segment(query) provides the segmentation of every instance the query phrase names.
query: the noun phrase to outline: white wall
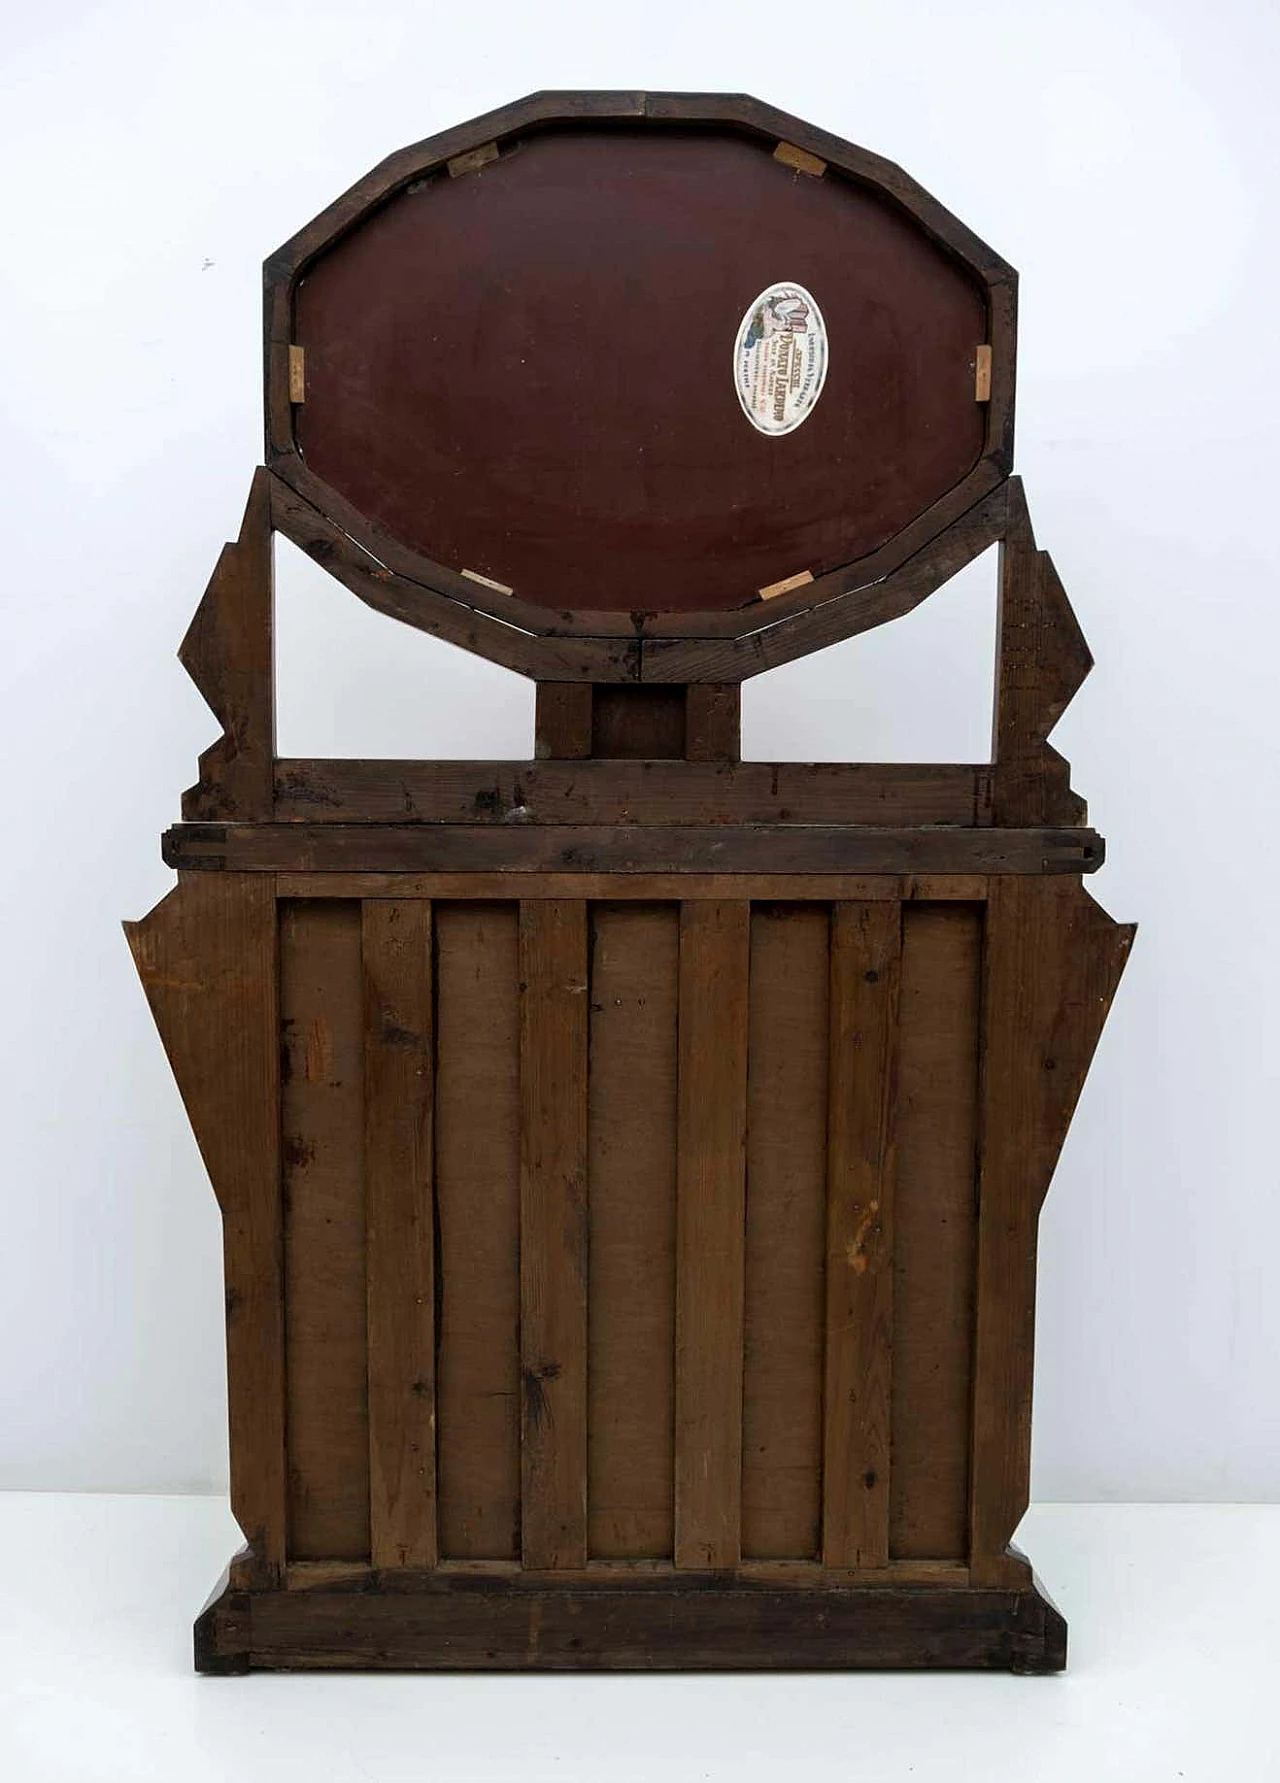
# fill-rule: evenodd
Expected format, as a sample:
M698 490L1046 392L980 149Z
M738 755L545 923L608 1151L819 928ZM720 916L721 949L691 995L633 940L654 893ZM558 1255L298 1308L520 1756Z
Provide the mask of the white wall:
M217 1217L129 960L117 920L141 914L165 892L156 839L215 727L172 656L223 539L234 533L259 443L259 263L342 188L391 149L541 85L746 89L900 161L1022 271L1019 463L1042 543L1052 550L1100 665L1056 737L1112 844L1095 892L1142 931L1044 1216L1035 1483L1041 1496L1258 1498L1280 1492L1280 1295L1270 1286L1279 1247L1277 1013L1275 239L1279 41L1271 0L686 1L525 7L221 0L217 5L112 2L9 9L0 66L3 131L1 465L5 502L0 1484L85 1489L207 1489L225 1479ZM854 643L751 685L747 746L756 754L839 756L848 743L963 754L980 712L990 615L972 593L945 591L903 627L902 640ZM449 649L380 622L389 641L346 648L357 603L318 598L311 637L286 620L285 745L513 751L527 730L528 689ZM924 712L909 724L921 672L904 627L915 622L934 666ZM327 686L346 691L341 724L326 709Z

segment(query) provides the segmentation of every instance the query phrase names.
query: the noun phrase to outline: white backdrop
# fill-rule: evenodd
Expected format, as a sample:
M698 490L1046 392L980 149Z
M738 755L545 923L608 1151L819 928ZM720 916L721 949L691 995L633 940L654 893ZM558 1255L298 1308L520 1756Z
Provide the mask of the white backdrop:
M1280 170L1276 16L1270 1L1124 0L694 4L694 0L473 6L225 0L210 6L115 0L9 10L0 66L5 212L0 244L0 453L5 501L3 1004L4 1175L0 1190L0 1484L59 1489L210 1490L225 1481L219 1240L215 1209L117 924L145 912L169 887L156 844L216 727L172 656L224 538L234 535L259 445L259 267L266 254L386 152L541 85L747 90L899 161L1022 271L1018 454L1041 544L1051 549L1100 665L1055 736L1111 847L1094 895L1143 927L1046 1209L1042 1249L1035 1482L1040 1497L1265 1498L1280 1494L1280 1298L1269 1284L1280 1242L1276 1118L1277 648L1275 223ZM282 569L281 748L287 752L525 754L531 699L525 683L373 615L287 560ZM755 757L968 757L986 752L991 580L980 565L909 620L748 685L745 747Z

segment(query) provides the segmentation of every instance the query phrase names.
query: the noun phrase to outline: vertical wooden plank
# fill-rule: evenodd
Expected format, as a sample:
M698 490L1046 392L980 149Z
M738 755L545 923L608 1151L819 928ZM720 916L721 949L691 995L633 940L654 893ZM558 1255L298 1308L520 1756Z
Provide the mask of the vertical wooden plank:
M974 1360L970 1564L975 1583L1021 1582L1026 1564L1005 1551L1028 1504L1038 1217L1080 1090L1132 945L1134 926L1117 924L1090 898L1078 881L1010 877L990 880L983 972L982 1140L977 1251L978 1293Z
M670 1558L673 1552L673 1412L676 1188L676 1075L679 920L677 906L602 904L592 907L589 1093L589 1288L588 1547L592 1558Z
M965 1560L968 1550L968 1469L974 1282L978 1042L981 905L909 903L903 906L893 1252L893 1353L889 1551L893 1558Z
M821 905L762 905L752 910L750 955L742 1423L742 1553L745 1558L816 1558L821 1545L824 1255L825 1243L828 1016L828 911Z
M123 926L221 1209L225 1273L231 1508L248 1542L248 1553L234 1565L235 1584L266 1586L278 1582L286 1560L287 1519L282 1224L280 1165L278 951L275 880L267 874L189 874L144 920Z
M586 1563L587 1149L587 1028L588 974L586 904L576 900L527 901L520 908L520 1269L522 1560L531 1568L583 1567Z
M362 906L362 951L365 999L364 1106L371 1549L372 1563L379 1568L433 1566L437 1558L435 1432L434 1261L432 1164L433 1064L430 903L424 900L370 900Z
M584 759L592 754L593 687L588 683L537 682L535 699L535 754L538 759Z
M739 761L741 757L741 687L739 683L691 683L686 687L685 756L690 761Z
M363 1146L363 993L359 904L347 901L299 900L281 905L282 1126L284 1162L290 1553L293 1558L364 1559L369 1555L369 1458Z
M902 907L886 902L835 905L831 916L830 1068L823 1534L823 1561L829 1567L880 1567L888 1562L891 1453L891 1390L893 1367L894 1141Z
M675 1556L677 1566L690 1569L732 1567L740 1561L745 1137L750 905L739 902L684 902L680 918L678 1085L675 1501Z
M519 1553L519 1093L517 912L515 904L435 904L436 1013L435 1186L438 1231L437 1410L438 1525L440 1553L452 1559L515 1559Z

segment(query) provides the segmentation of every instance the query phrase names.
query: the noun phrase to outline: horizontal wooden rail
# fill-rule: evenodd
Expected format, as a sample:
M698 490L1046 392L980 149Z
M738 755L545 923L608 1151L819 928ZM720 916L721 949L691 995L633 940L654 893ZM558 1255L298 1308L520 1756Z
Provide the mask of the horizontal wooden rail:
M1077 874L1096 871L1105 857L1102 839L1091 829L892 828L791 824L624 826L592 825L517 826L332 824L177 825L163 836L162 855L167 864L178 869L283 872L352 871L659 872L878 873Z

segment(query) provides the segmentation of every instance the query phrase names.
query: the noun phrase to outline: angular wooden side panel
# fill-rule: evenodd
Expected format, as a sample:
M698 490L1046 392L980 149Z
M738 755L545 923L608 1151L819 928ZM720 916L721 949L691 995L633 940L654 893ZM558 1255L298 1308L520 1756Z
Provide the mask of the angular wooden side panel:
M375 1567L431 1567L437 1559L435 1427L433 1136L434 1056L430 902L370 900L362 908L362 953L365 991L364 1086L371 1552Z
M973 1330L979 1002L982 914L981 905L908 904L903 906L893 1252L893 1356L889 1546L891 1559L965 1560L968 1547L970 1400Z
M279 1042L275 885L270 876L225 874L188 876L143 920L123 926L221 1209L224 1252L232 1510L250 1546L236 1582L264 1586L278 1581L285 1563L287 1532L282 1238L279 1125Z
M1076 881L993 879L990 884L984 966L982 1141L978 1242L978 1296L973 1403L971 1566L975 1582L1021 1582L1025 1565L1004 1552L1028 1504L1038 1214L1136 931L1112 920Z
M182 796L183 817L194 821L269 821L273 813L275 736L273 650L273 572L269 474L261 467L255 474L238 540L225 546L179 650L179 659L223 727L223 735L199 757L199 782Z
M517 1559L519 1552L520 1484L519 1411L519 1157L518 924L515 904L436 904L436 1200L438 1231L437 1438L439 1541L441 1554L456 1559Z
M829 1567L880 1567L889 1560L894 1281L894 1133L902 916L900 905L836 904L831 917L829 1150L827 1188L823 1562Z
M675 1557L677 1566L691 1569L734 1567L741 1553L742 1391L745 1131L747 1073L750 906L738 901L682 904L680 930L675 1451Z
M676 1179L676 1068L679 923L677 906L598 905L592 911L589 1101L589 1306L588 1533L591 1558L670 1558L673 1551L673 1424Z
M821 905L764 905L753 909L751 920L750 998L744 1292L742 1547L743 1558L816 1558L821 1545L824 1255L825 1246L828 1013L828 911Z
M588 970L586 904L575 900L527 902L520 910L520 1096L521 1100L520 1291L522 1508L522 1560L535 1568L583 1567L586 1563L587 1397L587 1036Z
M288 1442L290 1491L290 1557L298 1559L365 1559L370 1553L370 1523L364 1157L364 1033L360 906L352 901L286 901L280 905L282 1072L281 1112L284 1156Z

